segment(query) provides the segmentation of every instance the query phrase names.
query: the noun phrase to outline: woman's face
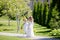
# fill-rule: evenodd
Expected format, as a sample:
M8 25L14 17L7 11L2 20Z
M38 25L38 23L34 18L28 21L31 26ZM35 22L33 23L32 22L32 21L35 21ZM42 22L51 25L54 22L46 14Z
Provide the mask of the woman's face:
M29 17L29 21L32 21L32 17Z

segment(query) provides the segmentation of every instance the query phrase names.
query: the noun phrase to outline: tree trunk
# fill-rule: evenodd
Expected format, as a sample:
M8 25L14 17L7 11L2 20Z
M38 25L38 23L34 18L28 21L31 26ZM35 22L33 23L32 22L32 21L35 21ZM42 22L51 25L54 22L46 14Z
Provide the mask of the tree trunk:
M10 26L10 18L8 21L8 26Z
M20 30L20 24L19 15L16 15L17 25L17 32L21 31Z

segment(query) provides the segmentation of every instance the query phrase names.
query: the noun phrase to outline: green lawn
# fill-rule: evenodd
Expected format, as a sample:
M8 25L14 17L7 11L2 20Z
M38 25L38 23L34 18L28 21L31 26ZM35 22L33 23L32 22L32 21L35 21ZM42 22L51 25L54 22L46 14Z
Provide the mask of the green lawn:
M37 24L34 25L34 29L35 35L39 36L37 35L42 36L49 36L49 31L52 29L48 29L45 27L43 27Z
M31 40L29 39L23 38L15 37L5 36L1 36L0 34L0 40Z
M2 17L0 17L0 32L11 32L11 33L17 33L17 22L15 21L14 23L13 21L10 22L10 26L8 26L8 17L7 16L2 16ZM39 35L39 36L49 36L49 31L51 30L46 28L46 27L43 27L35 23L35 25L34 25L34 34L38 36ZM24 30L23 29L21 29L21 27L23 28L23 25L22 25L23 21L21 20L21 22L20 22L20 29L18 33L24 33ZM7 22L4 22L3 20L6 20ZM1 21L2 21L2 22Z
M0 20L8 20L8 16L4 15L5 16L0 17Z
M17 33L17 22L15 21L16 22L11 21L10 24L10 26L8 26L8 21L6 22L2 21L4 22L0 22L0 32L6 32ZM48 29L45 27L43 27L35 23L34 27L34 31L35 35L39 36L37 35L44 36L49 36L49 33L50 29ZM23 29L20 29L18 33L24 33ZM22 27L23 28L22 22L20 25L21 25L20 28Z
M17 33L17 22L16 21L13 21L11 19L10 26L8 26L8 20L7 21L0 21L0 32L9 32L9 33ZM48 36L48 37L55 37L55 36L52 36L50 34L51 29L47 29L46 27L44 27L36 23L34 24L34 33L36 36ZM21 39L22 40L22 39L25 40L24 38L17 38L17 37L7 37L7 36L0 36L0 40L20 40ZM21 19L21 23L20 23L20 29L18 33L20 33L20 34L24 34L23 25L22 24L23 23ZM22 27L22 30L21 27ZM60 36L59 37L60 37ZM26 40L27 40L27 39Z

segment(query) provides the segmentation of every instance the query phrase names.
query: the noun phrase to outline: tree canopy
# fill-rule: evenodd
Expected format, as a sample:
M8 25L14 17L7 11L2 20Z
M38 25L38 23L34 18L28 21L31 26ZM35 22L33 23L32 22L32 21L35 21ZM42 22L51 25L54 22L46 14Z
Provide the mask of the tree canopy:
M29 14L30 12L31 14L31 10L29 6L28 7L28 3L31 1L25 0L0 0L0 16L2 16L6 14L7 16L11 18L11 17L15 17L18 13L19 16L23 15L27 10Z

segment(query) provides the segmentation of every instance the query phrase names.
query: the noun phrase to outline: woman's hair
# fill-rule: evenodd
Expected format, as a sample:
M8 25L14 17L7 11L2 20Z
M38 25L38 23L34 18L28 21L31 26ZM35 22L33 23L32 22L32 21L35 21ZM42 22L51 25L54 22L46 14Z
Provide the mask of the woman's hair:
M30 21L33 21L33 17L31 15L29 18Z

